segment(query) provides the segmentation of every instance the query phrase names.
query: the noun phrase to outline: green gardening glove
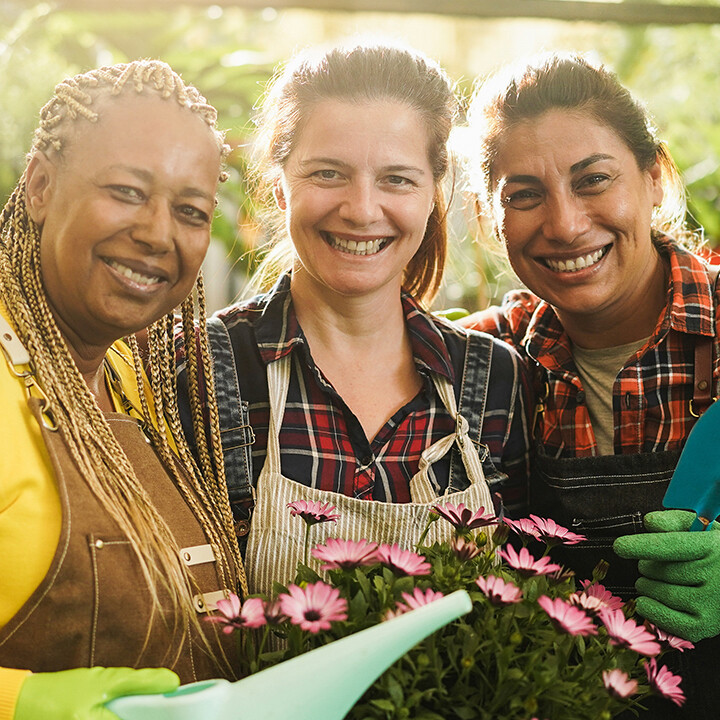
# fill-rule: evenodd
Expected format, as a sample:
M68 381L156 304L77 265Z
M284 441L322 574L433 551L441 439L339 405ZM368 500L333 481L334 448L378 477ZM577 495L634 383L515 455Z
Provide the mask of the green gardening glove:
M165 668L135 669L119 667L112 668L94 667L55 672L31 674L23 682L17 702L13 720L117 720L117 715L104 707L105 703L120 696L138 694L149 694L171 692L179 686L179 677L173 672Z
M669 510L648 513L643 520L648 533L623 536L616 539L613 548L620 557L638 559L638 568L641 576L635 583L640 596L637 600L637 612L665 631L694 642L720 634L720 525L714 521L707 531L687 532L695 517L695 513L679 510Z

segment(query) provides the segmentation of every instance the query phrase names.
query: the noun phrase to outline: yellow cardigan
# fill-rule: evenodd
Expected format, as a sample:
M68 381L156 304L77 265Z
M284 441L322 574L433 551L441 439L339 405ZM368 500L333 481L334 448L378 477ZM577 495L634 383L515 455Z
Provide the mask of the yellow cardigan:
M49 569L59 541L62 519L61 507L51 462L43 442L37 422L27 406L26 393L23 382L12 374L4 357L0 353L0 436L3 440L0 455L0 589L0 627L4 626L22 606L42 581ZM141 407L129 347L119 340L108 352L107 359L120 378L124 393L136 407ZM27 671L0 667L0 720L12 720L16 700ZM116 412L124 412L119 395L110 392Z

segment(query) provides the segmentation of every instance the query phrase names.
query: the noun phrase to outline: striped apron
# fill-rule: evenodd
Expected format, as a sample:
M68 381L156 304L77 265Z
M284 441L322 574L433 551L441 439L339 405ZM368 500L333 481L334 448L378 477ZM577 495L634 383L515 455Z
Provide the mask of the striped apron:
M302 518L289 514L288 503L301 500L329 503L335 506L340 517L337 521L317 524L310 528L311 547L322 543L329 537L357 540L364 539L379 543L397 543L405 549L411 549L416 545L427 525L431 508L438 502L466 505L474 511L482 507L491 512L493 507L489 487L484 475L478 450L470 439L468 422L457 410L453 387L447 379L432 377L436 388L447 410L456 421L455 432L437 441L423 451L417 473L410 480L411 503L393 503L362 500L334 492L309 487L283 476L281 470L279 437L290 378L290 355L268 365L268 378L270 413L266 459L257 483L255 508L246 553L246 567L250 592L271 595L274 581L286 585L295 578L297 563L304 561L305 545L305 524ZM455 444L458 449L471 484L466 490L445 493L441 498L437 498L430 481L430 466L449 452ZM427 544L450 539L455 531L448 522L437 522L432 524L426 540Z

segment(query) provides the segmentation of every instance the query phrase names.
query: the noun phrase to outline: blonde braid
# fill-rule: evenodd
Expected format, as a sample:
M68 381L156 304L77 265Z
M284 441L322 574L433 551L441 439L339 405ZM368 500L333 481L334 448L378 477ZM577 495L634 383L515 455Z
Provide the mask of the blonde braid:
M193 603L189 575L179 556L179 548L166 524L153 505L74 362L52 314L42 282L40 264L40 231L27 212L25 173L0 214L0 294L10 320L29 353L36 379L48 399L50 411L71 455L95 496L122 529L137 557L151 595L154 613L160 610L160 587L167 592L175 620L175 628L184 639L188 627L202 631ZM178 422L171 316L154 323L150 330L155 351L165 348L151 364L151 392L160 430L156 430L146 395L137 344L133 343L135 370L148 432L178 488L196 514L211 541L225 585L234 590L233 577L245 578L234 533L227 519L230 515L227 493L220 493L220 477L224 481L222 455L216 456L217 480L205 467L201 473L192 457ZM194 88L187 87L168 66L157 61L140 61L104 68L60 82L51 101L43 108L31 153L38 151L63 154L75 121L98 122L99 115L91 106L101 97L110 97L124 92L149 93L177 101L179 105L199 115L215 133L221 152L227 151L220 134L215 130L216 112ZM178 453L188 471L189 482L181 475L168 441L165 425L168 415Z

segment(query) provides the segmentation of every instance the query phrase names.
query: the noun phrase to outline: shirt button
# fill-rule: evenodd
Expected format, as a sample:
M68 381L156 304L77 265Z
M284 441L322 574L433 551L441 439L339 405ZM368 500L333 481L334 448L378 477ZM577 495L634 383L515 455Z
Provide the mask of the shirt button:
M364 456L361 460L361 464L364 466L368 466L373 462L374 458L372 455L366 455L368 456Z
M250 528L250 521L242 519L235 522L235 530L237 537L244 537L249 534Z

